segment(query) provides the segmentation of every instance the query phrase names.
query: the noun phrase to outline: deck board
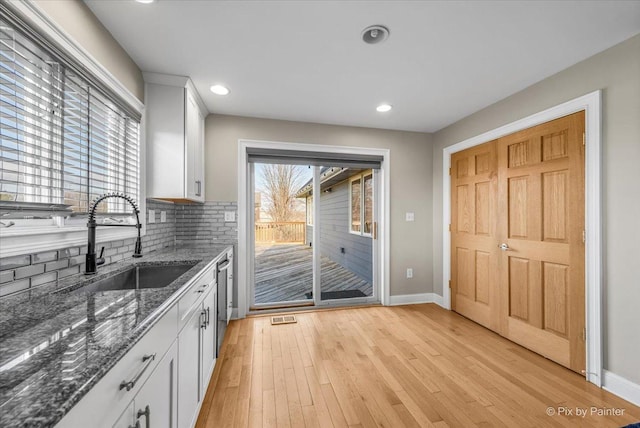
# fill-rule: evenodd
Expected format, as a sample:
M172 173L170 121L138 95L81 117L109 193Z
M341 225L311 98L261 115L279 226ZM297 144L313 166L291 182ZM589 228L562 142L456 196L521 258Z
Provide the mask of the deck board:
M312 291L312 248L301 244L276 244L272 245L256 244L255 261L255 302L259 304L268 303L276 303L300 300L309 300L304 294ZM321 283L322 291L360 290L367 296L372 296L372 285L368 282L337 263L324 256L321 259Z

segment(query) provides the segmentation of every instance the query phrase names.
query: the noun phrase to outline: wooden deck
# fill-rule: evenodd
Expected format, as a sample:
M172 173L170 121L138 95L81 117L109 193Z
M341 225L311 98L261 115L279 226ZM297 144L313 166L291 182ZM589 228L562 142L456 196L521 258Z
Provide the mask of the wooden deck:
M312 249L302 244L256 244L255 272L256 290L255 303L274 303L308 299L305 293L312 292ZM359 290L368 296L372 296L372 285L347 269L325 257L321 257L321 275L322 291Z

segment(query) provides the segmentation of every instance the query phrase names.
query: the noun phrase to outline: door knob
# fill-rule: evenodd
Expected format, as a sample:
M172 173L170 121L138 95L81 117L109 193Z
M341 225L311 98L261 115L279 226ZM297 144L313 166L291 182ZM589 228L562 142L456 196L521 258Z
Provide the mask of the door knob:
M499 245L498 244L498 248L500 248L500 250L505 251L509 250L509 248L508 244L504 243L503 243Z

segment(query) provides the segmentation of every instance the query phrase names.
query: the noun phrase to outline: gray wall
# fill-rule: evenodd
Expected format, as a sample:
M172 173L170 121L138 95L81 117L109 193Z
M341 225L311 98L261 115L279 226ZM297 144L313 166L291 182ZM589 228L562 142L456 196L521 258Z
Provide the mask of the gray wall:
M333 187L330 193L322 192L320 199L320 247L321 255L325 256L351 271L371 284L372 280L372 238L349 233L349 187L347 181ZM345 248L345 253L341 253L341 247Z
M390 295L399 295L429 292L433 290L432 255L432 199L430 195L432 187L432 156L431 135L422 133L407 132L262 119L211 114L207 117L205 129L205 173L207 201L237 201L238 151L238 139L248 139L357 147L390 148L390 196L391 200L390 237L391 254L390 267ZM415 212L415 222L405 222L406 211ZM405 272L408 267L414 268L414 277L407 280Z
M604 364L606 369L640 384L639 356L640 352L640 335L637 331L640 321L640 232L637 221L640 217L640 76L640 34L626 41L571 67L472 115L434 134L433 179L431 191L433 195L433 237L434 271L433 282L437 293L442 294L442 150L446 147L500 126L599 89L603 89L603 115L602 122L603 144L603 183L604 293ZM428 191L421 193L430 198Z

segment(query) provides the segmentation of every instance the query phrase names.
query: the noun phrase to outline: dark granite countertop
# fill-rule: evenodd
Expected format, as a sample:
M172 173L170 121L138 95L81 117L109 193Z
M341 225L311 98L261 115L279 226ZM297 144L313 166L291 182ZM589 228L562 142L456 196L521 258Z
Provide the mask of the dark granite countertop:
M0 427L47 427L55 425L122 357L160 318L185 291L185 284L228 248L229 244L204 248L191 248L167 249L152 253L139 259L130 259L100 268L96 276L74 275L27 292L0 299ZM193 267L166 287L131 290L90 291L90 284L128 269L133 265L162 265L196 263Z

